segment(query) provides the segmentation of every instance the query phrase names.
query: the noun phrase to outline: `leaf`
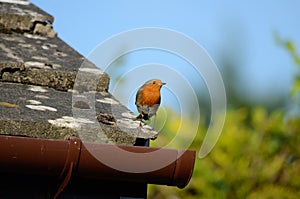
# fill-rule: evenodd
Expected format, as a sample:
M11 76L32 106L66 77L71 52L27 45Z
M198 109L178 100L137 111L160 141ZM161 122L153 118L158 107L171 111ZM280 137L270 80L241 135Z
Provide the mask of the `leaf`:
M300 57L298 56L294 56L294 60L295 64L299 66L300 68Z
M295 55L296 53L296 48L294 44L294 43L289 40L285 41L285 46L291 54Z
M290 96L295 96L296 94L300 92L300 77L297 77L297 79L296 77L292 88L290 94L292 95Z
M297 52L297 50L295 44L294 45L293 41L284 39L281 38L278 33L275 32L274 34L274 38L277 44L284 47L289 53L292 57L296 65L300 66L300 58Z

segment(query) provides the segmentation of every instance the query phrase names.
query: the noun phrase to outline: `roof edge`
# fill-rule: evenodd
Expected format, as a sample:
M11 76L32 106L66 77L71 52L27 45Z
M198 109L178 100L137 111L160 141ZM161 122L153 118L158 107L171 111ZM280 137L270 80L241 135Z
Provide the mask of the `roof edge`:
M61 177L63 182L58 193L62 191L73 175L90 179L118 181L176 186L180 188L184 188L190 180L193 171L195 160L195 151L132 146L104 144L84 143L77 137L73 137L68 140L61 140L41 139L0 135L0 171L15 174L46 175L51 175ZM121 170L114 166L110 166L104 162L117 163ZM105 161L99 161L99 154ZM147 171L145 169L153 167L151 168L158 168Z

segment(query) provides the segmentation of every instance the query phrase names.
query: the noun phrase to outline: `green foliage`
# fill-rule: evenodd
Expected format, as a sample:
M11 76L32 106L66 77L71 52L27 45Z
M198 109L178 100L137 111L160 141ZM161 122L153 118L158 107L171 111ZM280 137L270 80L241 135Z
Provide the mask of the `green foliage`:
M282 111L275 111L271 113L267 113L263 107L250 109L242 108L235 110L228 110L226 122L221 136L217 144L211 153L203 159L197 159L193 176L188 186L182 190L173 187L159 186L150 186L149 198L182 198L186 199L193 198L278 198L299 198L300 180L300 149L299 145L300 141L300 123L300 119L295 119L284 122L284 115ZM198 134L191 146L192 149L199 150L205 133L203 124L200 125ZM169 129L173 125L169 125L168 127L163 129L161 136L163 140L174 137L173 133L175 129ZM177 127L175 119L172 124Z
M291 95L294 96L298 93L300 92L300 76L299 76L295 78L295 81L291 90Z
M149 198L154 199L178 199L211 198L218 199L233 198L237 199L241 198L252 199L293 199L300 198L300 118L296 115L290 116L285 112L279 109L269 112L263 107L257 107L247 108L243 107L238 109L231 108L227 110L226 120L222 134L212 152L203 159L196 159L194 173L190 182L187 187L181 190L175 187L159 186L150 185L149 190ZM172 115L165 124L157 141L152 142L153 146L163 147L175 137L177 137L177 149L183 146L180 142L185 143L190 136L188 126L193 125L189 119L180 118L177 114L168 110L168 116ZM297 66L300 67L300 58L297 54L296 48L292 42L288 40L282 40L277 35L276 39L291 55ZM207 128L201 120L197 135L189 148L199 151ZM297 98L300 94L300 74L296 74L295 80L291 90L291 97L294 104L293 109L297 109ZM177 130L182 124L186 124L184 130L187 134L177 133Z

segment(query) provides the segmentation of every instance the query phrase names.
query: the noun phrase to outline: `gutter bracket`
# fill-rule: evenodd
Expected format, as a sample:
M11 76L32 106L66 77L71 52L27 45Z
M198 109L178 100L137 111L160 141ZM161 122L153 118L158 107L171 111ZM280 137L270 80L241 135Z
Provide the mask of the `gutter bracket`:
M69 142L69 146L65 163L64 167L61 173L59 178L63 180L62 181L53 198L55 199L59 197L59 196L68 184L72 176L74 170L77 170L78 163L81 150L82 143L80 139L76 137L70 137Z

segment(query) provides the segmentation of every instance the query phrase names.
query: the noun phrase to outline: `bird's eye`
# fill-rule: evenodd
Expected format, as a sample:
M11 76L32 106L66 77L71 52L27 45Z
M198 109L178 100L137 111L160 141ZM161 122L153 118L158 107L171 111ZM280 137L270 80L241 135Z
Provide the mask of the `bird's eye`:
M156 81L153 81L153 84L156 84Z

